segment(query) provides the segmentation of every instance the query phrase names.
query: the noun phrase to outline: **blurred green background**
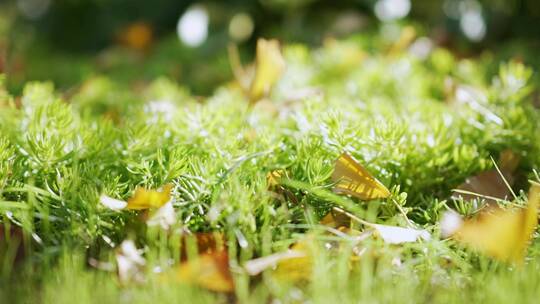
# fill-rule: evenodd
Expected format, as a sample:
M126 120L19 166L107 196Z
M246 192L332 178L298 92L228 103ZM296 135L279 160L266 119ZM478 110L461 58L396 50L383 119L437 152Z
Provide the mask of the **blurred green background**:
M250 61L257 37L275 37L286 43L303 43L317 47L330 37L362 40L368 51L375 52L387 41L396 40L402 26L413 25L424 44L447 47L459 57L477 56L487 52L494 55L493 60L519 59L533 66L539 66L535 50L540 49L540 0L351 0L335 1L313 0L244 0L222 1L155 1L133 0L11 0L0 2L0 70L7 75L8 89L16 94L20 93L25 82L32 80L50 80L60 89L69 92L91 77L105 73L116 81L137 87L159 76L166 76L189 88L193 93L205 95L232 78L227 55L227 45L232 42L239 45L246 63Z

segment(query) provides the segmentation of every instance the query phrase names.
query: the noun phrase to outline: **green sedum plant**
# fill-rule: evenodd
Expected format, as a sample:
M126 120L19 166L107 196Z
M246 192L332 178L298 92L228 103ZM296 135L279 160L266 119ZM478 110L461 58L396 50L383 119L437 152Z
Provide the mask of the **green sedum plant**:
M317 230L318 222L335 205L373 222L404 226L404 216L433 232L436 237L425 243L395 247L375 242L371 245L381 258L369 257L358 272L347 272L347 256L334 257L323 254L316 259L313 277L311 283L296 287L275 285L266 277L250 286L249 277L238 270L235 297L243 302L296 301L397 302L404 299L414 302L502 301L501 286L508 290L508 299L528 301L538 296L539 267L538 242L531 246L529 267L523 270L510 269L438 238L438 222L443 211L463 204L450 199L451 191L472 175L491 168L501 151L510 149L521 157L515 191L527 190L527 179L537 180L540 163L540 111L531 103L536 86L531 81L533 70L513 60L500 66L498 75L490 77L483 61L461 60L438 48L423 60L406 52L393 56L364 51L359 42L352 40L314 50L298 45L285 47L288 70L268 100L250 107L245 97L232 86L224 85L204 100L191 95L187 89L163 77L136 90L103 75L87 80L75 94L65 97L49 83L28 83L19 99L11 97L3 88L0 92L0 223L19 226L30 239L32 262L41 272L37 278L24 272L9 275L29 279L25 284L36 287L45 302L68 301L75 291L87 302L126 297L136 302L167 302L180 297L198 302L225 301L227 297L181 285L180 289L165 288L153 274L143 288L119 288L113 274L85 268L89 258L113 261L114 249L125 238L135 239L148 255L149 264L166 268L168 261L178 259L178 247L161 232L148 228L140 219L140 211L112 211L99 203L100 194L127 200L137 186L153 189L172 182L177 228L194 232L223 231L228 238L232 265L238 268L248 259L284 249L300 236ZM344 150L350 153L392 191L393 200L366 202L331 194L333 162ZM268 188L267 174L281 169L293 183L284 186L290 195L277 198ZM40 295L4 289L0 293L31 301ZM365 53L363 59L345 63L338 55L345 51ZM402 266L392 265L398 257ZM317 240L324 244L324 236L319 235ZM449 265L440 264L443 256Z

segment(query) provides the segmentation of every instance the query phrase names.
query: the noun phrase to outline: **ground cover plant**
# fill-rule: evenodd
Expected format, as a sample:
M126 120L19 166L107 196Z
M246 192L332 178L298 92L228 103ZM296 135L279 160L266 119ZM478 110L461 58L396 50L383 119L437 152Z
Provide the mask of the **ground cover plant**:
M264 98L255 98L236 80L219 87L211 97L201 98L167 78L159 78L147 85L134 88L103 75L89 79L73 92L56 92L51 82L26 83L21 96L12 96L4 88L0 94L0 254L1 271L0 298L8 302L79 303L112 302L146 303L191 302L293 303L300 302L410 302L449 303L469 301L486 302L536 302L540 295L540 244L536 237L537 214L527 193L540 179L540 112L535 104L536 71L515 59L499 63L491 55L471 59L457 58L442 47L419 53L407 42L377 43L355 38L341 41L327 40L322 47L311 49L299 43L268 51L283 53L283 71L274 71L279 77L262 76ZM497 205L505 211L535 216L530 247L521 222L494 221L527 248L525 254L511 252L512 259L491 254L490 250L445 235L443 215L451 209L467 219ZM389 190L376 197L360 197L334 190L340 179L332 177L344 151ZM502 188L510 190L504 198L486 192L472 199L456 189L474 189L473 177L492 169L506 178ZM493 232L478 228L480 239L493 239ZM506 153L511 153L513 166L504 162ZM503 238L499 247L513 247ZM376 188L370 178L361 182ZM158 213L168 204L166 215Z

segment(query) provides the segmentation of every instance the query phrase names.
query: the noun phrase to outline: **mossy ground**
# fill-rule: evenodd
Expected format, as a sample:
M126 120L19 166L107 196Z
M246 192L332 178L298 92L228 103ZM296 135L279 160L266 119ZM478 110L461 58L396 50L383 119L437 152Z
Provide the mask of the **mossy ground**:
M311 50L298 44L284 47L288 70L268 100L250 107L244 95L231 84L224 85L208 98L193 97L188 90L162 77L143 87L130 87L101 75L86 81L75 93L61 95L50 83L28 83L20 99L0 94L0 221L23 227L31 253L13 267L3 264L0 297L8 302L79 303L163 303L184 302L189 303L236 300L247 303L333 302L438 303L484 302L495 303L535 303L540 297L540 243L536 238L529 250L525 268L498 263L440 238L438 222L442 213L450 207L465 215L474 211L474 204L451 200L451 191L470 176L490 168L501 151L510 149L521 156L515 189L520 196L528 191L528 179L540 181L540 111L533 106L537 72L515 61L500 63L491 56L460 60L444 49L435 49L426 59L405 51L390 55L379 50L365 53L371 47L353 39ZM137 186L154 188L173 182L173 196L178 218L177 229L225 232L237 291L232 295L221 295L188 285L164 282L154 270L158 267L164 271L178 261L179 241L156 228L148 228L135 211L114 212L99 204L100 194L126 199ZM314 234L313 247L322 247L329 237L320 233L319 219L333 206L339 206L369 221L403 226L405 220L394 202L401 204L409 219L434 233L431 241L398 246L366 240L367 254L351 269L349 258L353 248L345 246L338 256L317 249L311 279L291 286L268 275L251 279L240 267L248 259L283 250L307 233ZM393 199L365 202L332 194L330 177L336 157L347 150L391 190ZM147 257L147 283L121 287L115 274L88 267L88 258L114 262L114 247L126 238L134 239ZM279 169L285 171L293 197L277 198L268 189L267 173ZM4 261L9 260L9 253L2 252ZM17 245L7 242L8 249Z

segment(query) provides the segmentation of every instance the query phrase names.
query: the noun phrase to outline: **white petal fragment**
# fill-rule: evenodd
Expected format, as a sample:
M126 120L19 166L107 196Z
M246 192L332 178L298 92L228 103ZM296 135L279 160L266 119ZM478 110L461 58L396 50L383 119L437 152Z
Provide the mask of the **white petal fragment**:
M133 241L131 240L124 240L121 245L119 249L116 254L116 258L119 278L121 282L125 283L131 281L141 281L143 280L141 268L146 264L146 260L142 256L142 251L137 249Z
M110 209L115 210L119 210L123 209L127 207L127 202L121 200L115 199L103 194L103 195L100 196L100 200L101 204Z
M453 211L448 211L443 214L443 215L440 222L441 232L441 236L446 238L452 235L462 226L463 222L463 220L459 214Z
M373 227L375 230L377 235L383 239L386 243L393 244L398 244L410 242L415 242L419 240L429 240L431 237L430 233L425 230L416 229L382 225L375 224Z
M176 214L173 206L172 201L170 201L164 205L157 210L151 217L151 218L147 220L147 226L159 226L167 231L172 225L174 225L176 221Z

